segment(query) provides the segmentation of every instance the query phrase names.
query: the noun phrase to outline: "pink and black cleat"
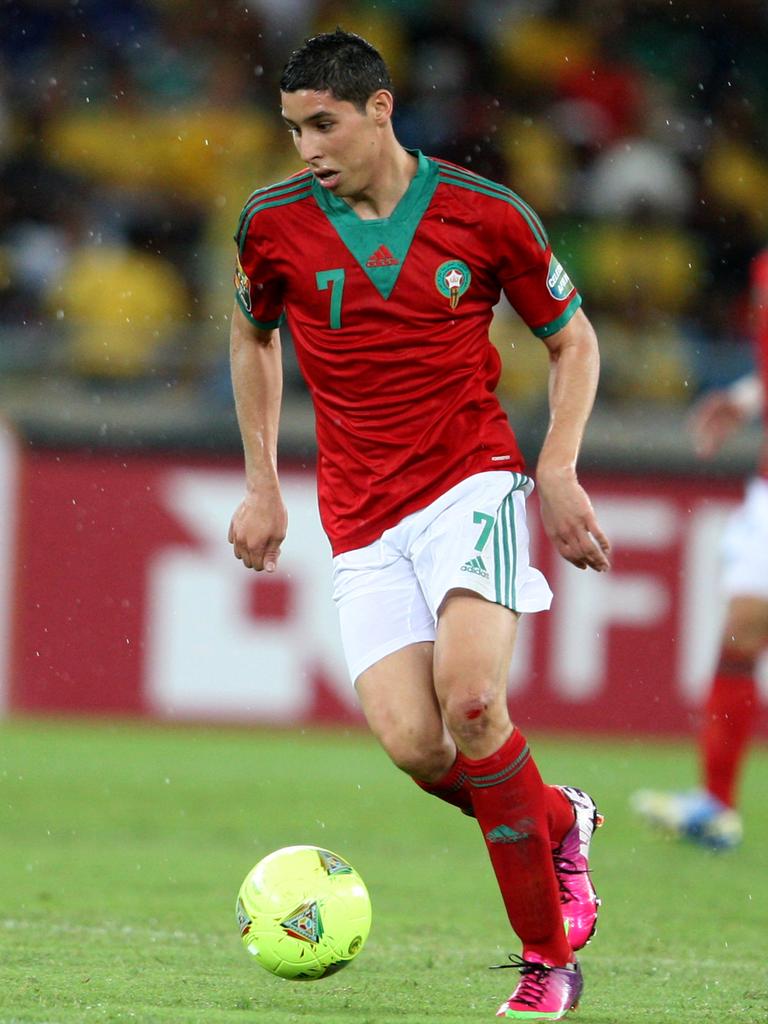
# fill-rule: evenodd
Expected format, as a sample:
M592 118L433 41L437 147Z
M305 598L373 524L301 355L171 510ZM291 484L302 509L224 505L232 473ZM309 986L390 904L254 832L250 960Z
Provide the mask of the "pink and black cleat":
M560 900L567 936L573 951L581 950L595 934L598 911L601 901L597 895L591 879L588 860L590 845L595 829L601 826L604 820L591 797L582 791L572 787L560 786L561 790L573 806L576 820L557 848L553 849L553 861L560 891Z
M501 966L519 968L521 975L520 981L512 994L497 1011L496 1016L505 1019L527 1021L559 1021L571 1010L576 1009L583 987L583 978L579 964L575 961L564 967L553 967L535 959L533 954L529 954L526 960L510 954L511 964Z

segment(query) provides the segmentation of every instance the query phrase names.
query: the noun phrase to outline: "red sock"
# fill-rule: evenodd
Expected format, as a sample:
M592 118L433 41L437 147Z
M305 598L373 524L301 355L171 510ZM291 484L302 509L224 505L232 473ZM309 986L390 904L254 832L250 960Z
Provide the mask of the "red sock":
M751 671L752 663L734 664L721 660L705 709L705 716L701 737L704 783L707 790L729 807L735 806L735 790L757 710L756 687Z
M429 783L413 778L415 783L426 792L444 801L457 807L469 816L475 816L472 804L471 792L468 784L462 754L458 752L455 761L447 773L440 779L433 783Z
M565 933L552 857L548 818L549 805L556 802L543 782L524 738L516 729L509 738L496 753L480 760L463 759L465 771L472 789L472 801L476 817L483 833L511 925L523 944L523 955L535 953L554 966L563 966L574 958Z

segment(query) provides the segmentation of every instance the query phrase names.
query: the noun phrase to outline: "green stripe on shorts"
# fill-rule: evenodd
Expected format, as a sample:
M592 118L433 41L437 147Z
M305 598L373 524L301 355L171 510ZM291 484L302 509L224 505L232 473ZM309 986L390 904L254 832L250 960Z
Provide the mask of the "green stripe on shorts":
M493 533L495 602L514 610L516 599L516 589L517 559L513 490L503 500L497 513ZM519 483L515 490L519 488Z

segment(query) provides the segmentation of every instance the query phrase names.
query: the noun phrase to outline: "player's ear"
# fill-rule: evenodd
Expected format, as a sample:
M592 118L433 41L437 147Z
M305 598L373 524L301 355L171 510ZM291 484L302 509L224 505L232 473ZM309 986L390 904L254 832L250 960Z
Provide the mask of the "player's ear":
M392 93L385 89L379 89L369 98L368 107L372 112L377 123L382 124L391 118L393 113L394 101Z

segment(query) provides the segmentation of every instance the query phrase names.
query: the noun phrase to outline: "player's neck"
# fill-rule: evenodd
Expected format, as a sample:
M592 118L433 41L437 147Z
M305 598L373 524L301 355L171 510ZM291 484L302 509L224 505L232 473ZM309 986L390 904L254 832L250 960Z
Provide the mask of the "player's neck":
M383 219L390 216L406 192L418 170L418 160L393 139L393 145L382 153L370 182L359 194L343 197L361 220Z

